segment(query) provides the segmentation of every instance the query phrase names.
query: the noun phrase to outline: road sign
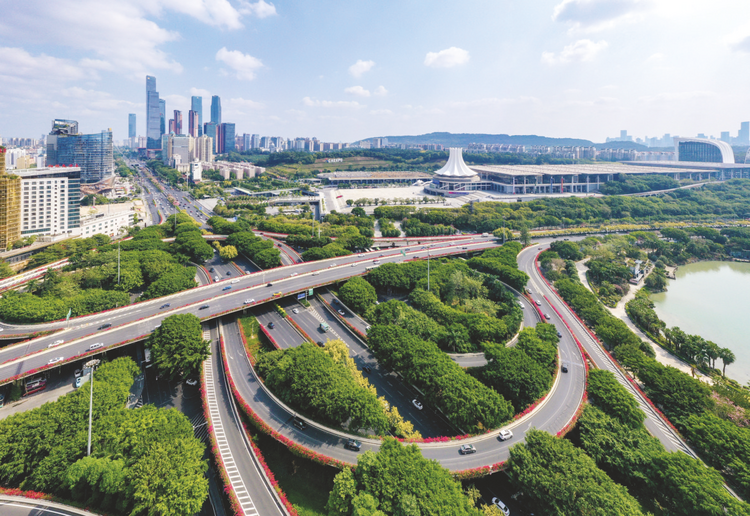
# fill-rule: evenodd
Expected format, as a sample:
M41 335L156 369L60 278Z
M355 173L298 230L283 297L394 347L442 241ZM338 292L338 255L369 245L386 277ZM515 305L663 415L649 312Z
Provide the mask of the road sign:
M313 288L310 288L308 291L308 296L313 296Z
M304 292L297 294L297 300L304 299L306 298L306 293Z

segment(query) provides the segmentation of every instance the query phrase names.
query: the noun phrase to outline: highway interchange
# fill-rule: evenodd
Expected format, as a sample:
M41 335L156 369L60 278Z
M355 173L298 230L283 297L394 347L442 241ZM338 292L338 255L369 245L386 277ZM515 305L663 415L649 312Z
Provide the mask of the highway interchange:
M325 303L312 297L309 310L302 307L290 295L315 287L329 304L333 302L332 294L318 287L365 272L375 259L383 263L439 256L472 253L497 245L492 239L474 236L462 241L410 246L402 256L401 249L392 249L282 267L250 274L240 268L235 276L218 275L220 282L98 314L72 319L68 325L63 322L24 326L2 324L4 337L53 328L56 333L0 349L0 382L45 367L51 358L61 357L65 360L54 367L82 359L82 353L95 353L149 335L164 317L178 313L194 313L206 321L212 337L212 359L205 371L210 371L229 449L252 506L245 514L284 514L274 491L268 486L241 429L235 403L228 393L221 360L225 358L239 395L273 430L309 449L344 462L356 463L357 454L342 445L351 436L308 421L309 427L302 432L289 424L296 413L278 402L257 379L242 344L236 322L228 313L251 309L261 324L276 323L274 329L268 330L282 347L297 345L304 339L265 302L275 300L285 307L290 316L313 340L334 337L344 339L358 367L370 367L369 381L426 437L456 433L454 429L425 403L425 409L419 412L410 402L418 395L395 374L380 367L366 346ZM533 413L506 426L514 431L513 439L503 442L497 439L498 430L460 442L419 444L424 456L437 460L449 470L458 471L495 464L507 460L509 447L523 440L526 431L535 427L555 434L571 421L582 400L585 384L584 362L573 335L580 341L598 367L611 369L632 392L632 387L582 325L546 284L534 265L535 255L549 244L547 239L519 253L519 268L530 275L528 290L563 336L559 344L560 358L571 365L569 373L558 373L552 391ZM693 454L638 394L634 392L647 416L646 427L669 449ZM362 333L366 330L367 323L345 309L345 319ZM532 326L538 318L531 302L525 302L524 323ZM464 442L475 444L477 453L461 456L457 449ZM361 438L362 450L377 450L380 441ZM217 349L217 330L224 334L226 358ZM321 334L317 329L323 320L331 326L330 334ZM292 249L285 249L288 263L297 259ZM482 357L456 357L460 360L482 362ZM88 352L93 343L103 343L105 348ZM48 346L60 338L66 342L53 347ZM112 324L110 328L99 330L102 324Z

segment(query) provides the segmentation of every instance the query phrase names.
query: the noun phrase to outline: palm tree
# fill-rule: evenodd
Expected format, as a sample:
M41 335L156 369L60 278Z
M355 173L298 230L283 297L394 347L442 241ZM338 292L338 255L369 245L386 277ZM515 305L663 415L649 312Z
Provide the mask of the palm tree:
M722 375L726 377L725 372L726 366L735 362L736 358L734 354L730 349L726 348L719 348L719 357L723 363L723 368Z

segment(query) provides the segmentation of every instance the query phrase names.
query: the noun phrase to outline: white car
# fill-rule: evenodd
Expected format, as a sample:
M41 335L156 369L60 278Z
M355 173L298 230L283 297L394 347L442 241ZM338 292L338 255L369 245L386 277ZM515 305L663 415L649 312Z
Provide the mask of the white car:
M417 399L413 399L412 402L413 405L419 410L423 410L423 404Z
M294 277L298 275L298 273L296 272L293 273L292 274L291 272L290 277Z
M342 316L344 316L347 314L342 310L340 309L336 311Z
M48 362L48 364L55 364L63 361L64 359L64 357L57 357L50 359Z
M240 281L239 278L235 278L237 279L234 279L229 283L234 284L235 284L239 282Z
M295 314L298 314L299 312L300 311L296 308L295 308L291 311Z
M186 379L186 384L192 386L198 385L197 384L197 380L195 379L188 379L187 381Z
M105 345L102 343L94 343L89 346L89 350L92 350L101 348Z
M246 299L244 302L244 304L251 304L255 303L255 299L253 298L249 299Z
M320 272L318 271L314 271L312 274L312 276L316 276L320 274Z
M48 345L48 348L56 347L64 342L64 340L60 339L58 340L57 340Z
M492 504L499 508L505 515L505 516L509 516L510 515L510 511L508 507L498 498L494 497L493 499L492 497Z
M512 438L513 434L511 430L505 429L501 430L498 436L498 440L504 441Z

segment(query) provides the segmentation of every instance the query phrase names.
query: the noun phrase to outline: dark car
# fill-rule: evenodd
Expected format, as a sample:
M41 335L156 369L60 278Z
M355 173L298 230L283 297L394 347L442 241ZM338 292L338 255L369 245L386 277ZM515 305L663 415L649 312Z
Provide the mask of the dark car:
M357 451L357 452L361 450L361 442L358 441L353 439L349 439L345 444L344 447L353 451Z
M562 338L562 334L559 330L557 333L558 338Z
M231 276L232 272L231 274L231 271L227 271L226 275L229 276Z
M477 451L474 445L468 444L464 444L466 445L462 445L459 449L459 453L463 455L475 453Z
M272 329L275 327L275 323L273 322L269 322L268 325L269 328Z
M160 308L161 309L167 308L170 307L170 303L166 303L166 304L161 305Z
M200 310L208 309L209 307L209 305L203 305L199 307L199 311Z
M222 291L230 290L233 287L229 286L226 286L222 288Z
M307 429L308 425L302 420L298 418L294 418L292 423L294 427L300 430L304 430Z
M368 374L371 373L371 368L367 366L365 366L362 368L363 372L368 373Z
M100 326L99 326L98 330L103 330L111 327L112 325L110 323L106 323Z
M209 270L209 272L215 272L215 268L213 267L212 266Z
M270 281L267 285L267 287L269 287L273 286L273 285Z

